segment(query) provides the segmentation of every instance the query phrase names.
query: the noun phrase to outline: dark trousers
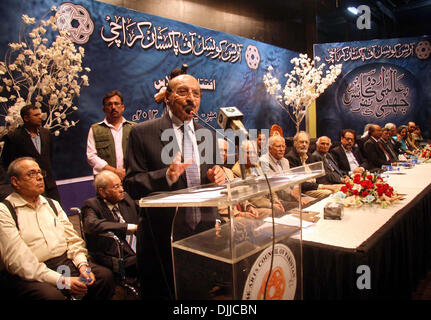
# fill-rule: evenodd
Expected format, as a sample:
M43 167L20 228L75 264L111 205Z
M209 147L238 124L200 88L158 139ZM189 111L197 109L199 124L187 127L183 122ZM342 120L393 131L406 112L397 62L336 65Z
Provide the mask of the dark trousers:
M68 290L60 290L52 284L25 280L15 275L10 274L4 270L1 272L0 279L2 289L8 299L20 299L43 300L63 300L69 297ZM95 276L96 280L93 284L88 286L87 294L83 298L83 300L107 300L112 298L115 288L115 284L112 272L108 269L102 266L90 262L89 264ZM69 267L71 272L70 276L75 277L79 277L79 272L71 260L67 259L66 253L58 257L45 261L46 266L55 271L59 266L64 265Z

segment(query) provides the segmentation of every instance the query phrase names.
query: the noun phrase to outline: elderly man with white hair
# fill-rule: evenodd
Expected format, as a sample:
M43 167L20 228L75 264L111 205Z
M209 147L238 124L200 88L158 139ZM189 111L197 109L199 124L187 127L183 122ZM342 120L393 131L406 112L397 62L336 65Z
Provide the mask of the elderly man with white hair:
M82 207L83 225L86 236L88 250L94 255L97 262L113 270L113 258L119 258L117 252L117 248L113 240L105 237L97 236L101 233L112 232L119 238L123 245L123 250L126 275L133 277L137 275L136 262L136 238L135 234L139 223L138 207L135 202L123 189L122 183L120 177L114 172L107 170L103 170L95 176L94 185L97 193L97 197L86 200Z
M301 131L295 135L294 140L294 148L287 153L286 157L289 161L290 166L293 167L303 166L314 162L308 153L310 142L310 137L305 131ZM311 197L318 198L318 199L323 198L329 195L334 192L338 189L336 185L324 184L317 183L315 178L302 183L302 189L304 193Z
M260 161L263 171L270 174L276 173L280 173L284 171L288 171L290 168L289 161L284 157L286 146L284 137L277 135L272 135L269 140L269 149L267 153L260 157ZM299 187L291 188L289 186L286 190L278 191L277 194L281 200L289 202L295 201L299 201L300 195L300 191ZM308 200L302 197L302 205L308 204ZM286 204L284 207L286 208Z
M245 140L241 145L240 156L239 161L236 162L232 169L232 171L236 177L241 177L240 163L243 163L245 166L246 176L263 176L264 173L259 163L259 159L254 145L251 141ZM272 206L268 195L266 196L262 196L250 199L246 204L245 211L256 211L256 217L267 216L271 214L271 210ZM274 208L277 214L283 214L285 211L282 202L278 198L276 194L273 194L273 202Z

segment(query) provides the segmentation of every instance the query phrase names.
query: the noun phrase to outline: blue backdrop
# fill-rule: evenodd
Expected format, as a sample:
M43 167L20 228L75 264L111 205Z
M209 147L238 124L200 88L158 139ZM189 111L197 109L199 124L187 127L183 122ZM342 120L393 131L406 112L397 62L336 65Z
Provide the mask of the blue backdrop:
M420 125L424 139L428 137L429 124L431 111L431 53L430 36L424 36L413 38L389 39L356 42L323 44L314 44L314 54L320 57L328 64L343 64L342 73L334 84L328 88L316 102L317 110L317 136L326 135L339 141L339 131L344 128L351 128L362 134L364 126L368 123L374 123L384 125L389 122L393 122L398 126L413 120Z
M292 135L295 129L288 116L276 103L273 97L266 93L263 81L264 74L269 64L274 67L279 77L291 70L290 59L298 54L291 51L248 39L199 27L95 1L72 1L73 5L80 5L90 14L87 18L84 13L73 21L72 26L77 29L84 23L86 18L90 19L94 25L94 30L86 43L82 45L85 49L84 66L92 68L89 74L90 87L81 87L81 95L76 105L80 108L71 115L70 120L79 120L78 125L54 138L54 169L57 180L91 175L92 171L86 161L86 141L90 124L103 120L102 98L105 93L118 88L123 94L126 110L124 115L127 119L141 122L161 115L162 106L155 103L153 97L172 69L185 63L189 65L188 72L200 80L203 96L201 103L200 114L217 128L216 117L219 107L228 106L236 106L245 114L244 123L247 128L268 128L275 123L279 124L287 135ZM8 42L17 42L19 33L22 28L21 15L26 14L39 20L49 11L52 5L59 7L64 2L52 0L2 0L0 4L0 18L2 22L0 37L0 57L4 56Z

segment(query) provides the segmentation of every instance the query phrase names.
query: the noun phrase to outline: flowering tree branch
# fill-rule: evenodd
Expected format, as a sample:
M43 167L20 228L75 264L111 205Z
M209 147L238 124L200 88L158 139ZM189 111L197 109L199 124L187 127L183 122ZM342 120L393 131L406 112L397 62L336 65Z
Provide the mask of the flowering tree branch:
M60 131L75 126L78 121L69 121L66 117L79 108L73 104L74 98L80 95L81 85L89 86L88 76L83 72L91 72L89 68L82 68L82 59L84 55L84 48L79 46L78 50L72 41L68 39L66 30L60 30L55 39L50 41L46 35L48 27L54 31L58 30L56 23L58 17L55 15L46 20L41 20L39 26L32 29L24 39L17 43L9 43L10 50L6 53L4 62L0 62L0 74L2 78L0 84L0 102L5 105L5 127L0 128L0 132L5 132L13 130L21 124L20 110L25 105L32 104L42 109L44 116L44 127L54 132L55 135L59 135ZM22 18L26 25L35 24L35 18L31 18L24 14ZM56 11L56 7L52 7L52 11Z
M313 101L323 93L330 84L332 84L341 72L341 64L335 65L331 65L323 78L323 69L325 65L324 62L315 68L315 61L319 62L320 58L316 56L313 61L305 54L300 54L298 58L294 58L290 61L294 66L293 71L284 75L287 79L283 92L279 80L272 75L273 68L269 65L268 70L264 77L264 83L268 93L274 96L279 104L289 115L291 119L296 125L297 132L299 132L299 127L306 113L306 109L310 106Z

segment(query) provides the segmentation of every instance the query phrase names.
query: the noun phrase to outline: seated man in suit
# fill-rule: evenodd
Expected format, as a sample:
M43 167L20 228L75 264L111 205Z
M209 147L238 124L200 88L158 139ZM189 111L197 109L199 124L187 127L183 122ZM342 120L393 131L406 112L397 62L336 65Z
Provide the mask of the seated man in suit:
M229 162L228 159L228 141L221 139L217 139L218 142L221 159L223 161L223 165L220 166L224 172L226 178L226 182L230 182L235 179L238 179L234 174L231 169L225 166ZM251 206L247 206L245 203L241 203L236 206L232 206L230 215L234 217L239 217L256 218L258 215L257 211ZM220 215L225 221L229 221L229 210L227 206L217 208Z
M386 123L384 127L385 128L389 129L389 135L390 137L389 142L392 147L392 149L396 152L397 156L405 154L401 148L401 144L393 138L395 137L396 139L397 133L397 128L395 124L393 123Z
M308 153L309 146L310 142L310 137L305 131L301 131L295 135L294 140L294 147L287 153L286 157L289 161L290 167L296 167L305 165L313 162ZM337 190L337 186L328 184L320 184L316 182L316 179L312 179L301 184L303 192L309 196L315 198L323 198L329 195Z
M286 171L290 169L289 161L284 157L286 147L285 140L282 136L278 135L273 135L269 140L269 152L260 157L260 161L263 171L270 174L276 173L280 173ZM286 210L292 206L296 207L300 196L299 187L291 188L289 187L285 190L281 190L277 192L277 196L283 201L283 205ZM306 205L309 201L302 197L302 205Z
M88 261L85 243L75 230L72 224L58 202L42 196L45 186L43 178L44 174L37 162L29 157L21 157L11 162L8 169L8 173L14 192L6 198L7 202L0 203L0 287L7 293L8 297L39 300L62 300L71 295L82 297L86 299L111 299L115 287L112 273L109 269ZM80 276L88 280L88 285L80 281Z
M246 172L245 171L246 176L260 176L264 174L262 169L259 163L259 159L254 144L250 141L246 140L242 143L240 152L239 161L236 162L232 169L232 171L236 177L241 177L240 163L244 163ZM254 212L256 217L262 217L271 215L271 201L269 195L252 198L247 201L244 209L249 212ZM274 207L276 214L280 214L284 213L284 208L282 203L274 193L273 195Z
M334 159L337 163L340 170L346 175L357 174L357 173L361 174L364 170L368 169L368 165L366 160L363 156L359 148L355 144L356 131L349 129L344 129L341 133L341 145L336 147L332 148L330 152Z
M382 145L384 150L385 154L390 162L397 162L398 160L398 156L397 152L393 149L393 146L391 142L392 139L390 133L391 135L391 130L387 128L383 128L381 137L378 142Z
M324 165L325 172L326 174L322 177L317 178L316 180L318 183L333 184L342 184L346 183L349 179L339 168L337 163L334 159L329 152L331 145L331 139L326 136L322 136L317 139L316 145L317 149L311 156L312 160L310 161L315 162L322 161Z
M136 233L139 220L138 215L138 209L135 203L123 189L120 177L116 173L107 170L103 170L94 178L94 185L97 193L97 197L86 200L82 208L83 225L86 236L87 247L97 262L113 270L113 258L118 258L117 247L112 239L105 237L99 236L100 233L111 231L122 241L126 275L133 277L137 275L136 264Z
M364 150L368 161L370 170L374 171L380 169L382 165L391 164L390 158L386 151L385 151L383 147L378 141L382 135L382 128L378 125L372 125L369 129L369 139L365 142L364 146Z

